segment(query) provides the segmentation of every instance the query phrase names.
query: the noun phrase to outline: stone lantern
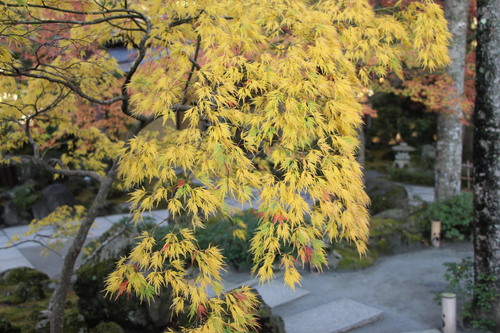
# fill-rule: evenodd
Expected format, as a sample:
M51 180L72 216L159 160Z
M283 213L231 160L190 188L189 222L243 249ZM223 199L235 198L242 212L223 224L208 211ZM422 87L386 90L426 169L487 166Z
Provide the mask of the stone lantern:
M393 165L398 168L402 168L411 166L410 165L410 154L408 153L415 151L415 148L410 146L406 143L402 142L397 145L392 147L392 150L396 152L395 161L394 159Z

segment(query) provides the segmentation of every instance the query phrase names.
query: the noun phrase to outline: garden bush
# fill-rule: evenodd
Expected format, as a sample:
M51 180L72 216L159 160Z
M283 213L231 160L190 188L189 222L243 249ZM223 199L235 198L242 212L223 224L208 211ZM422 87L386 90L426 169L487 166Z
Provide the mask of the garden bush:
M441 225L442 235L446 238L452 240L462 240L470 238L472 234L473 208L473 195L469 192L464 192L460 194L444 200L442 200L432 203L424 214L424 217L429 220L437 220L441 221Z
M474 264L471 258L464 258L461 262L457 263L451 262L443 264L446 268L445 278L447 282L447 288L457 294L458 299L461 304L460 310L460 314L465 322L469 324L474 328L480 329L483 331L491 330L497 332L494 321L481 315L493 310L491 305L491 301L498 297L498 292L489 288L490 282L495 280L495 276L480 274L477 280L482 282L474 282ZM476 297L475 311L473 311L473 297Z
M250 244L250 240L255 232L258 222L258 217L254 210L250 209L242 212L229 219L219 218L213 218L208 221L205 229L197 229L196 236L199 241L200 248L206 248L210 245L217 246L222 249L222 253L226 259L226 262L238 270L243 271L247 271L251 269L253 262L251 253L249 252Z

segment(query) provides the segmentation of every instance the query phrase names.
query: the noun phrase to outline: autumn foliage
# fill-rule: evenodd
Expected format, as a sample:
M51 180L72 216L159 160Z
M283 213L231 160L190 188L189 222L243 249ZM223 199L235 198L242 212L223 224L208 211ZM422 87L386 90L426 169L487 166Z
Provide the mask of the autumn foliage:
M4 163L32 159L57 174L68 174L69 170L90 172L100 182L116 164L120 185L129 190L135 220L163 202L173 217L188 217L163 238L158 251L151 233L143 233L129 256L119 261L115 272L108 277L106 291L115 297L131 292L148 301L165 286L172 288L174 311L189 311L195 324L191 330L201 332L244 331L255 327L255 298L247 288L225 293L220 278L225 263L218 247L199 248L193 232L212 214L231 216L226 197L244 203L258 199L259 226L250 246L255 259L253 271L263 281L273 278L273 264L277 262L284 268L284 282L292 287L301 282L297 264L309 263L320 270L326 263L325 242L344 238L355 244L361 254L365 252L368 230L367 197L363 189L362 172L355 158L363 108L358 94L373 81L392 73L402 77L403 55L413 54L418 64L432 70L448 63L447 46L449 37L441 8L430 1L412 2L394 10L374 10L367 0L294 1L290 0L228 1L29 1L0 1L0 84L1 88L0 119L0 151ZM123 72L104 46L117 42L136 52L129 68ZM185 130L175 130L181 111ZM161 131L143 130L154 121ZM209 298L208 289L213 289L218 297ZM48 159L52 149L61 153Z

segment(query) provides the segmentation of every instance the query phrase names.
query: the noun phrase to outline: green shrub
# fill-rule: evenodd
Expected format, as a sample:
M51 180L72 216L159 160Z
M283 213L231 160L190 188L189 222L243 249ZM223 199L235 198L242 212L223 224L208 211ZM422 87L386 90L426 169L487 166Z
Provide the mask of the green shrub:
M477 314L486 313L492 310L491 302L499 295L494 289L488 287L490 283L495 280L495 276L486 276L483 274L478 277L478 281L485 281L481 283L474 283L474 269L472 259L466 258L459 263L445 263L446 270L445 277L448 283L447 287L456 293L459 300L463 302L461 314L464 320L474 327L482 330L495 329L495 324L491 319L474 315ZM473 305L472 301L474 296L476 297L476 312L473 311Z
M13 188L12 191L13 196L12 201L15 205L20 211L27 211L28 208L40 198L40 194L34 192L34 188L30 185L20 185Z
M429 220L437 220L441 221L441 228L443 236L448 239L461 240L471 237L472 233L473 209L473 195L469 192L465 192L447 199L432 203L424 214L424 217Z
M242 271L246 271L251 269L253 262L252 256L249 251L250 245L250 240L254 234L258 223L258 218L253 210L247 210L229 219L213 218L207 222L205 229L197 229L196 236L199 242L200 247L205 248L210 245L217 246L222 249L222 253L226 259L226 263L231 265L235 268ZM245 235L244 239L237 236L243 236L243 232Z

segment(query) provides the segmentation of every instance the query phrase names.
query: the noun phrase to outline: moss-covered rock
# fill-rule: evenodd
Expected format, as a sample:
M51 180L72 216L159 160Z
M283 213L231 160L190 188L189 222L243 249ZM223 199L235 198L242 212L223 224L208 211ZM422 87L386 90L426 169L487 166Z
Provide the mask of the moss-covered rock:
M16 287L11 292L2 297L1 303L12 305L20 304L30 300L43 300L46 296L45 291L45 287L49 280L49 278L46 274L27 267L22 267L9 270L1 274L0 282L5 285L11 285Z
M374 178L376 179L367 179L366 191L371 200L370 213L372 214L376 214L383 211L391 209L401 209L404 211L409 211L409 197L405 187L385 179Z
M76 308L74 309L70 309L69 311L65 311L64 324L64 332L67 333L78 333L87 332L88 329L87 324L84 317L80 314Z
M19 282L16 286L12 294L8 295L3 302L6 304L14 305L23 303L29 300L42 300L45 298L45 294L43 286L41 284L35 283L32 284L24 282Z
M422 231L416 229L405 221L377 217L373 217L370 222L370 231L369 248L371 251L375 251L379 254L390 254L402 252L418 244L422 237Z
M13 268L2 273L0 278L0 282L7 284L16 284L20 282L43 282L49 280L48 275L44 273L28 267L21 267L17 268Z
M346 270L355 269L366 268L374 264L377 257L374 252L370 251L364 255L360 255L355 247L349 246L345 243L344 246L336 249L335 251L340 255L340 259L337 263L336 268L341 269L348 269Z

